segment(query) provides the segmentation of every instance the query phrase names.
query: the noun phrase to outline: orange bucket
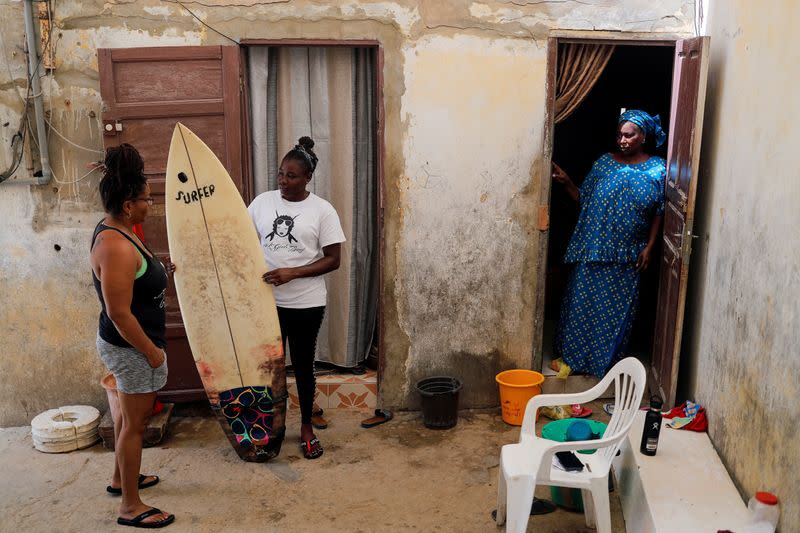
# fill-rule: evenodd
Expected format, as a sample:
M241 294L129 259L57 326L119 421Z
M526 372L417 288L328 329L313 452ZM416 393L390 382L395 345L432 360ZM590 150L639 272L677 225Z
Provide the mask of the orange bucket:
M503 421L512 425L522 425L525 410L527 403L532 397L541 393L541 385L545 378L541 373L530 370L520 369L512 369L496 374L496 380L499 385L499 390Z

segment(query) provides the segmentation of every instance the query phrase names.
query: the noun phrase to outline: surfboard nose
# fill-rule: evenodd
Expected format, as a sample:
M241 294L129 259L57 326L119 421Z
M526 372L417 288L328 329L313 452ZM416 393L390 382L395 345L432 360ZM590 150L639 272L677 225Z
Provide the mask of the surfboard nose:
M174 126L173 132L170 143L170 152L177 147L183 145L183 131L187 128L179 122Z

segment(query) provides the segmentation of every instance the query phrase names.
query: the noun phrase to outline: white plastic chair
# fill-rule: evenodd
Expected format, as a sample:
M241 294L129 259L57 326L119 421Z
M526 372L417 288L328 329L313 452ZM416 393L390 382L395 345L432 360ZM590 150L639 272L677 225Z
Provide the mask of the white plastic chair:
M608 478L612 461L629 431L640 405L646 385L646 373L644 367L636 358L628 357L617 363L597 385L582 393L538 395L530 399L526 407L518 443L503 446L500 455L496 525L506 523L507 532L522 533L526 531L536 484L540 484L581 489L587 526L596 528L598 533L612 533L608 491ZM599 440L565 442L560 443L538 437L535 433L536 413L540 407L590 402L599 397L614 381L615 401L613 414L603 435ZM593 455L577 454L586 467L580 472L567 472L553 467L552 462L555 452L598 449Z

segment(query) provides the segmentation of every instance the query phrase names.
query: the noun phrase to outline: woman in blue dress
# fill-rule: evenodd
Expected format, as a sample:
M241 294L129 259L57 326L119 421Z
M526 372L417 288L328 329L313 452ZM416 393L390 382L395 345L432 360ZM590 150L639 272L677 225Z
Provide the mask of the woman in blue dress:
M579 189L558 165L553 165L553 179L564 186L569 196L580 205L580 215L564 259L565 263L574 265L567 284L554 345L556 358L550 366L564 378L572 372L584 372L600 377L619 359L626 348L637 310L640 275L651 263L653 250L660 232L663 214L666 166L665 159L647 154L646 145L661 146L666 138L659 119L639 110L630 110L620 114L617 132L618 152L604 154L597 160Z

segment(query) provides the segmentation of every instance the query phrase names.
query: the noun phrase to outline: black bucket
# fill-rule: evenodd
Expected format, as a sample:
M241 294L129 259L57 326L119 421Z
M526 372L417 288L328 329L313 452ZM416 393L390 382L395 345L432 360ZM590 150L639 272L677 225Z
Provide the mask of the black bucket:
M454 427L457 422L458 414L459 392L462 387L461 381L453 377L441 376L436 376L420 380L416 384L416 388L422 399L423 422L427 428L436 429L446 429Z

